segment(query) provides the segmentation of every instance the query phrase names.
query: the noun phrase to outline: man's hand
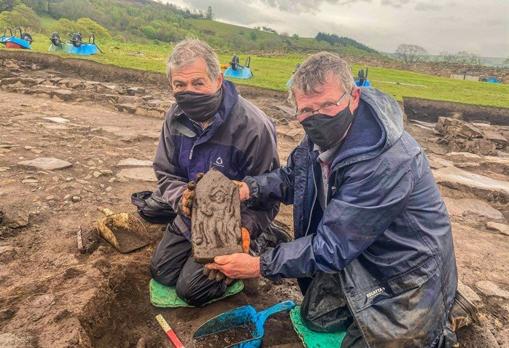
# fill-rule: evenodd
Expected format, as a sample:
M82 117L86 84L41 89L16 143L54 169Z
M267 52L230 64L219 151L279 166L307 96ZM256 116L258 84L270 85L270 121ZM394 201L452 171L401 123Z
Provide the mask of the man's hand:
M214 263L206 265L205 267L210 270L217 270L224 274L226 277L234 279L247 279L260 277L260 258L251 256L248 254L240 253L230 255L214 257Z
M183 193L181 198L179 202L179 212L190 218L192 214L192 206L195 195L195 191L196 185L203 176L203 173L198 173L196 179L196 180L188 182L186 190Z
M248 200L250 197L250 190L248 186L245 182L239 181L232 181L239 187L240 201L242 202Z
M225 276L221 271L213 268L204 267L203 273L207 276L209 280L221 281L225 281L228 286L233 280L229 277ZM242 242L242 249L244 253L249 253L250 245L250 237L249 230L244 227L241 228Z

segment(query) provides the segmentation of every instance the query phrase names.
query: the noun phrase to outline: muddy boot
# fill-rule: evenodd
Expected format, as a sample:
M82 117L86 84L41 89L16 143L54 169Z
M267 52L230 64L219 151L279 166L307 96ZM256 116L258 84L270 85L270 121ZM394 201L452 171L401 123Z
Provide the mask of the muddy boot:
M478 310L476 306L463 294L458 289L457 291L454 303L449 314L449 319L451 326L451 330L454 332L461 328L469 325L473 323L479 323Z
M449 321L444 329L443 334L437 348L459 348L460 346L458 342L456 334L459 329L470 325L473 323L479 324L479 320L476 306L459 290L457 290L454 302L449 314Z

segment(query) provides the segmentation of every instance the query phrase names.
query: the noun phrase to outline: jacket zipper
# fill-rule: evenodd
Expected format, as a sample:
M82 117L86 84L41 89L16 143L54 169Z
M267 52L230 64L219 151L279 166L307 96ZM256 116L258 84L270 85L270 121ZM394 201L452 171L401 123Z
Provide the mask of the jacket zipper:
M315 176L314 169L312 166L313 182L315 191L314 194L313 202L310 213L309 218L308 225L304 236L307 236L309 232L309 229L311 224L313 211L314 211L314 207L316 202L317 194L317 186Z
M189 160L192 160L193 155L195 146L200 145L198 143L203 136L205 132L206 131L202 129L202 133L198 135L198 137L195 142L194 142L189 154ZM194 121L191 122L195 123Z

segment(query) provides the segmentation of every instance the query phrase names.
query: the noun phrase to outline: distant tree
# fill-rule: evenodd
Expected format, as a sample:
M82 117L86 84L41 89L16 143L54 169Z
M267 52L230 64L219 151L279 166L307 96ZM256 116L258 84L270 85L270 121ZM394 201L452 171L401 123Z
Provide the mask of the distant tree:
M50 25L49 30L52 32L56 32L60 33L61 37L64 38L71 33L80 32L84 38L88 39L88 36L93 34L96 38L102 40L112 38L108 30L96 22L89 18L81 18L76 21L72 21L65 18L62 18ZM141 28L140 26L141 32L144 32L145 27Z
M33 9L36 13L40 14L44 13L45 14L49 13L48 8L49 4L52 0L15 0L19 2L21 1L27 6ZM0 0L0 2L1 4L1 0Z
M412 64L423 60L428 54L426 50L422 47L417 45L409 44L402 44L398 46L398 47L395 53L397 57L401 60L406 64Z
M332 34L333 35L329 34L320 32L315 36L315 40L320 41L324 41L329 43L332 44L336 43L336 38L339 39L338 35Z
M509 66L509 58L508 58L504 60L503 65L505 65Z
M480 56L466 51L461 51L454 54L443 52L440 55L439 61L456 64L469 65L481 65L481 60Z
M481 64L481 60L480 56L466 51L461 51L456 54L456 57L457 63L468 65L479 65Z
M299 38L298 34L294 33L292 36L293 39L299 39Z
M257 39L257 35L256 31L251 31L250 34L250 38L252 41L256 41Z
M212 6L208 6L206 14L206 19L211 20L213 20L214 15L213 14Z
M448 63L455 63L455 57L454 55L449 53L450 52L442 52L439 54L438 61Z
M34 31L40 31L41 27L41 23L39 18L35 12L30 8L23 4L19 4L12 9L12 11L4 11L0 13L0 29L11 28L13 29L17 27L28 28Z
M376 53L376 50L373 49L354 40L347 37L340 37L337 35L320 32L315 36L315 40L319 41L323 41L328 43L331 45L336 46L349 47L353 47L369 52Z
M14 7L16 5L20 2L16 0L0 0L0 12L7 11L11 11Z
M277 31L269 27L263 26L262 25L261 30L262 30L266 32L268 32L272 33L277 34Z
M111 36L108 30L96 22L89 18L81 18L76 21L77 27L81 28L81 32L86 35L92 35L92 34L96 37L100 39L107 39L111 38Z

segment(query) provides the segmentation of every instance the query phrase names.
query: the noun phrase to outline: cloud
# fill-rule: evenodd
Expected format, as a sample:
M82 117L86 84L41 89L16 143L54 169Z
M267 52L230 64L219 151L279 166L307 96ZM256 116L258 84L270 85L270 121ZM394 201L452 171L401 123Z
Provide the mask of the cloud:
M389 6L397 8L400 8L405 5L409 3L412 0L381 0L381 4L384 6Z
M203 11L207 10L208 6L212 7L215 18L221 20L244 25L251 26L265 20L269 21L273 20L272 16L267 11L266 6L257 6L258 0L244 0L241 2L233 0L216 0L212 1L208 0L181 0L179 1L165 1L176 3L180 6Z
M462 0L444 0L439 2L434 0L242 0L159 0L165 2L171 2L181 6L204 11L211 5L216 18L221 21L252 27L259 26L268 26L280 32L295 33L302 37L314 37L319 31L350 37L375 49L385 52L394 52L399 44L406 42L424 47L428 52L437 54L442 51L454 52L466 50L483 56L506 57L509 51L509 27L507 23L507 13L509 13L509 1L505 0Z
M271 7L276 8L282 11L289 12L299 12L312 11L314 12L319 10L322 4L347 5L359 2L371 2L371 0L259 0L263 3Z
M161 0L164 2L174 2L181 6L194 8L204 10L210 5L216 13L221 13L226 17L232 18L236 16L240 19L247 17L252 19L256 14L260 20L265 16L270 9L275 9L282 12L296 14L314 14L319 13L322 6L329 4L339 6L348 6L357 3L369 3L373 0L244 0L240 2L236 0L190 0L168 1ZM265 12L263 15L261 12Z
M418 11L437 11L443 8L442 7L442 6L435 4L432 3L418 2L415 7L415 10Z

